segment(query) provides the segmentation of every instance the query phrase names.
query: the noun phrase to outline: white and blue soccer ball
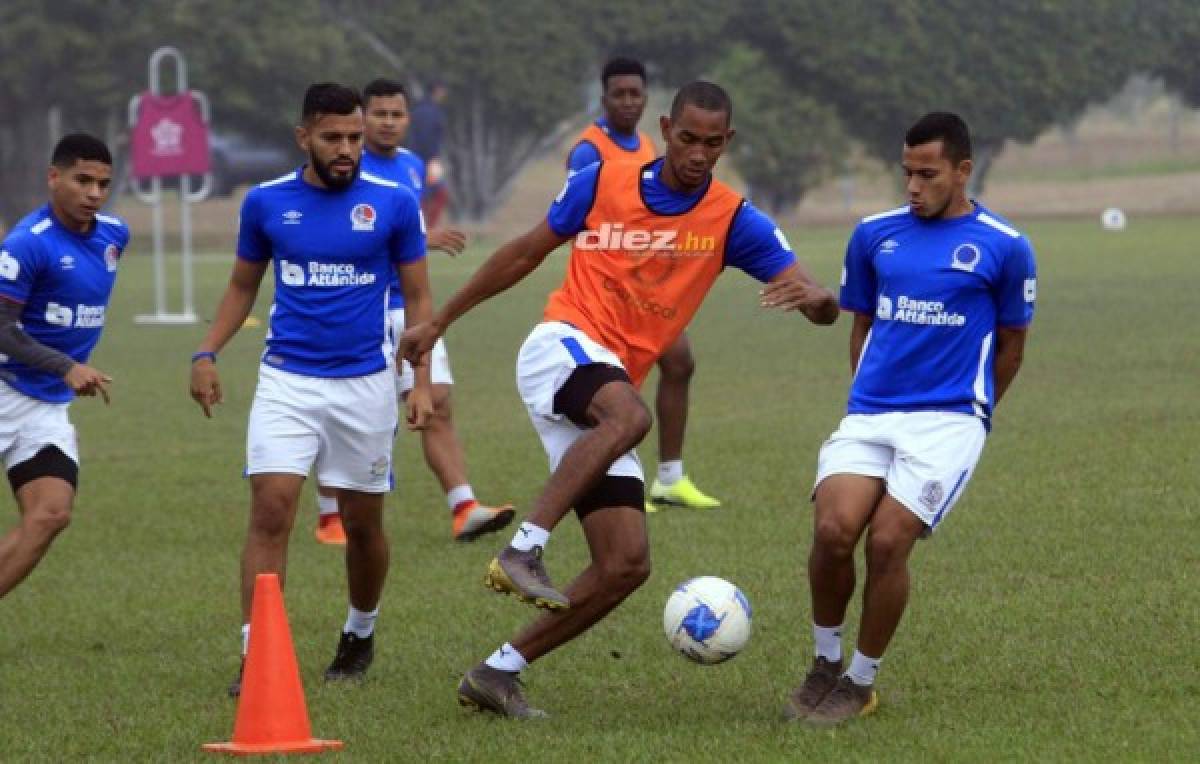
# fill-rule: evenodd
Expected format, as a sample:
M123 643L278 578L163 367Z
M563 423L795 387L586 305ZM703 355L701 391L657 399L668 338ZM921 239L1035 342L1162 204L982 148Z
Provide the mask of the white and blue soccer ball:
M678 586L668 599L664 612L664 629L668 640L674 649L692 661L705 665L721 663L737 655L747 645L751 632L752 611L748 599L735 585L718 577L704 576L691 579Z

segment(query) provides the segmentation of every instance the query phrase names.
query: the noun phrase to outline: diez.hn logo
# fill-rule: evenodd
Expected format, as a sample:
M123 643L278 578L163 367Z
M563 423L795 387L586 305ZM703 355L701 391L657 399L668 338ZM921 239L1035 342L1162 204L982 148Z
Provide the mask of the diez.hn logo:
M595 229L582 231L576 236L575 245L578 249L591 251L602 250L623 251L629 254L651 256L666 254L682 257L712 256L716 249L716 237L711 235L699 235L692 231L628 229L621 223L603 223Z

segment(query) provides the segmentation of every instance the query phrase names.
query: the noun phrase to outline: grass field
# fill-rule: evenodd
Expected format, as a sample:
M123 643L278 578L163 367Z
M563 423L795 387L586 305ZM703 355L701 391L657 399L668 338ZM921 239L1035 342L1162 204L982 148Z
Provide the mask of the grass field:
M811 651L804 559L811 534L808 495L819 445L840 419L848 381L847 320L825 329L757 309L756 285L736 272L721 281L692 328L698 363L687 452L689 472L727 505L712 514L671 512L650 516L655 571L648 584L596 630L526 671L529 697L554 718L526 725L466 714L454 702L458 677L532 616L532 611L481 587L482 569L504 537L455 547L441 496L411 434L398 441L400 490L389 499L393 566L379 627L379 653L367 684L323 687L319 677L333 650L346 607L340 553L312 541L313 501L308 496L293 538L286 600L316 735L345 739L344 759L366 761L799 761L1184 760L1200 751L1200 646L1200 334L1196 333L1199 221L1178 219L1137 220L1122 234L1104 234L1094 222L1031 223L1027 229L1039 252L1041 299L1024 369L1003 405L977 475L948 523L915 553L912 605L879 675L883 706L877 718L833 731L817 732L780 722L781 701L804 673ZM186 395L188 359L204 328L135 327L131 317L150 308L148 260L127 259L95 364L117 377L110 409L88 399L74 405L84 464L76 520L31 578L0 604L0 760L198 761L200 743L229 739L235 705L223 694L238 665L237 567L249 494L241 478L245 422L264 331L245 329L220 358L228 403L208 422ZM546 474L543 454L514 392L513 358L566 260L556 256L534 278L468 316L450 332L458 422L481 498L527 506ZM745 652L727 665L697 668L670 652L661 632L661 608L675 583L703 573L738 582L755 606L755 634ZM836 284L846 229L790 232L798 250L827 284ZM586 554L576 521L568 517L549 546L548 566L559 582L581 567ZM477 246L458 262L436 255L434 286L443 297L479 263L485 251ZM201 312L211 312L228 272L228 259L204 258L197 271Z

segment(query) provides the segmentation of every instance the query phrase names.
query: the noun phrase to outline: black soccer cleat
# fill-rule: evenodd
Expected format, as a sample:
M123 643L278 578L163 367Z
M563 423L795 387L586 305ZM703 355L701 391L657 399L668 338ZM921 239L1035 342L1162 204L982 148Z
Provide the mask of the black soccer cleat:
M324 673L324 680L331 681L362 680L374 658L373 634L365 638L361 638L351 632L342 632L334 659Z

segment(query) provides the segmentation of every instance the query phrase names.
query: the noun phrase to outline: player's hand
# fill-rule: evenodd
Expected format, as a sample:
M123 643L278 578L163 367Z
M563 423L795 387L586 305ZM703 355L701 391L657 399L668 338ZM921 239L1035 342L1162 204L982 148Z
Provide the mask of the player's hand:
M201 358L192 363L190 390L191 396L201 407L205 416L211 419L213 406L223 402L223 395L215 362L208 358Z
M63 378L67 385L79 396L91 396L100 395L106 405L110 403L110 398L107 386L113 381L111 377L96 369L81 363L75 363Z
M438 328L433 322L426 322L407 328L401 335L397 350L397 361L406 360L415 365L428 361L427 357L440 335Z
M457 256L464 251L467 238L464 232L454 229L437 229L429 232L427 239L427 248L440 250L452 256Z
M831 293L823 287L800 279L787 279L767 284L760 293L760 305L766 308L787 311L800 311L808 315L821 309L831 299Z
M433 399L431 387L425 384L417 384L409 393L406 398L406 424L408 429L413 431L426 429L433 414Z

